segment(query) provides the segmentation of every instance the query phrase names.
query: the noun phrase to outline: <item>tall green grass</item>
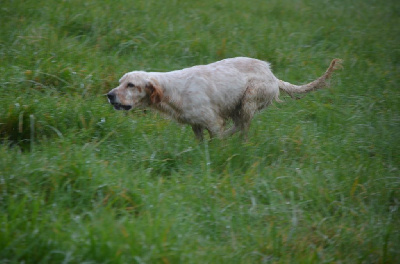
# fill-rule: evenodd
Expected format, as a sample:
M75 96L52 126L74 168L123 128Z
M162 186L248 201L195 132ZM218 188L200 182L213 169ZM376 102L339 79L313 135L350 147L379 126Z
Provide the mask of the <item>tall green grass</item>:
M0 263L396 263L400 258L400 180L399 173L400 155L399 44L400 5L395 1L353 0L343 1L210 1L71 1L2 1L0 12ZM310 94L296 101L282 95L283 103L277 103L255 117L246 143L236 136L223 140L196 142L190 127L179 125L153 112L132 111L128 113L116 112L108 104L104 94L117 85L119 77L131 70L167 71L236 56L248 56L270 61L277 78L294 83L305 83L322 74L333 57L344 59L344 69L334 76L330 88Z

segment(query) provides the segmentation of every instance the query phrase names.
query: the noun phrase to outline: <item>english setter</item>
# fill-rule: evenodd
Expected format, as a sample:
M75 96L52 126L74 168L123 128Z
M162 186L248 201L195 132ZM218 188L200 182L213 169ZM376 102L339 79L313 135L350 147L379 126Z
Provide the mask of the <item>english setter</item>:
M295 93L303 93L322 88L327 85L326 81L340 65L340 59L334 59L325 73L317 79L305 85L294 85L280 80L273 75L267 62L255 59L243 57L238 57L223 60L206 65L201 65L169 72L153 72L135 71L127 73L119 80L119 86L111 90L107 95L109 102L118 110L128 110L134 108L140 108L151 107L171 117L179 122L191 125L197 139L202 140L204 128L208 131L211 137L222 137L229 136L240 130L246 138L252 118L255 113L271 104L275 100L279 101L278 97L280 89L292 96ZM225 129L225 125L229 119L234 123L229 129Z

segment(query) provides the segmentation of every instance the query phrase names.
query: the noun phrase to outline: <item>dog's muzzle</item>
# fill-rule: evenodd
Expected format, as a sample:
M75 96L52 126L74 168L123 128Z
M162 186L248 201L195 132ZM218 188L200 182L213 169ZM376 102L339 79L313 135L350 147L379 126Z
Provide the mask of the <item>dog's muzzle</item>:
M118 102L118 101L115 94L110 92L107 95L110 105L111 103L116 110L129 110L133 107L129 105L124 105Z

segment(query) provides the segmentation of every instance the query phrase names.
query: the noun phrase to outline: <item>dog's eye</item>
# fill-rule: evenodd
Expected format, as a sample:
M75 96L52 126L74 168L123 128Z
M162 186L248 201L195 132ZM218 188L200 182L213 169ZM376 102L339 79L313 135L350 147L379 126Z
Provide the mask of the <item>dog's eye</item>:
M127 85L127 87L132 88L136 86L132 83L130 81Z

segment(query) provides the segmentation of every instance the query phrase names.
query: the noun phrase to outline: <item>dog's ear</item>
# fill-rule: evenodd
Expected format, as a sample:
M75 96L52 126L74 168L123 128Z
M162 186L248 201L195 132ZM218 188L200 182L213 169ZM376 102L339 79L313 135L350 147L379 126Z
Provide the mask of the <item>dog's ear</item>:
M163 97L163 92L160 85L159 84L155 79L151 79L146 86L149 92L150 98L151 103L154 104L160 103Z

